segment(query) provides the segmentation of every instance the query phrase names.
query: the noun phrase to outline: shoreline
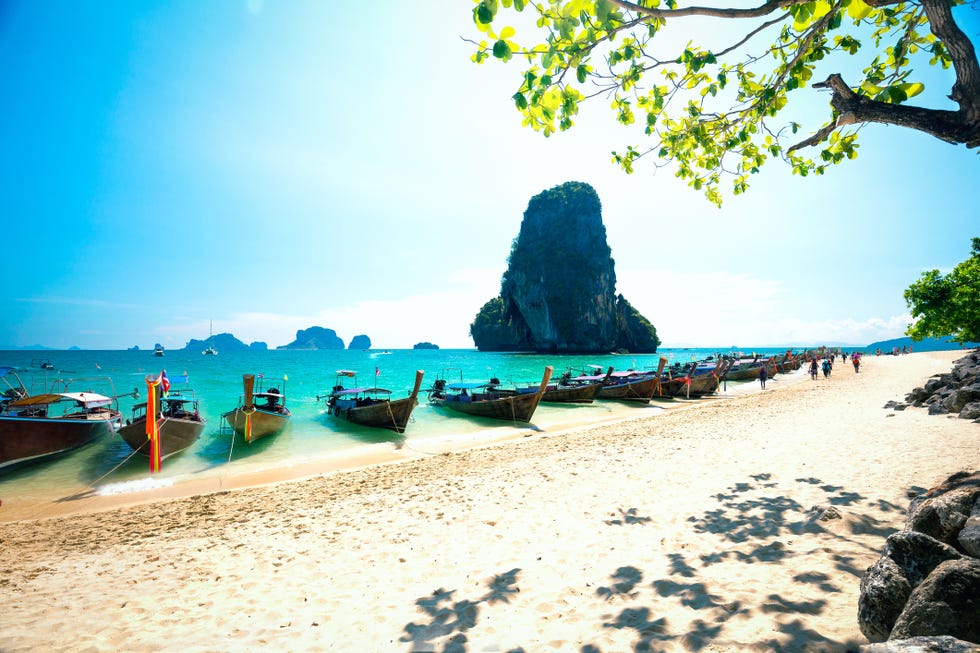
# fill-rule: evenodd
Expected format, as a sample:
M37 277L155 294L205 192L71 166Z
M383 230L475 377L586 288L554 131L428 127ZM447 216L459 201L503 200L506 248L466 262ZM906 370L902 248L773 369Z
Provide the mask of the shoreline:
M490 426L476 432L458 432L430 438L415 436L423 449L414 447L411 433L403 440L370 444L321 454L311 459L267 465L259 461L244 467L201 476L158 479L151 476L140 479L95 485L75 494L52 493L30 502L1 497L0 523L69 517L163 501L305 480L321 476L355 471L380 465L398 464L422 458L506 444L532 437L558 437L586 430L607 428L636 420L656 419L674 411L698 408L709 403L730 400L760 391L757 382L732 383L727 392L695 399L682 398L655 400L643 406L614 402L611 415L595 418L574 418L575 406L551 405L557 410L569 408L557 417L552 416L543 427L535 424ZM771 391L805 379L804 370L779 375L769 382ZM631 414L643 410L643 415ZM467 419L451 416L447 419Z
M888 534L902 527L909 498L960 470L978 468L977 424L951 416L929 416L924 408L893 411L882 407L951 367L964 351L866 357L860 373L837 365L830 379L804 380L723 400L699 401L655 416L529 437L313 477L57 518L0 523L0 584L10 596L0 635L3 651L52 650L334 650L437 651L640 650L687 651L769 650L846 652L865 642L856 620L860 576L877 558Z

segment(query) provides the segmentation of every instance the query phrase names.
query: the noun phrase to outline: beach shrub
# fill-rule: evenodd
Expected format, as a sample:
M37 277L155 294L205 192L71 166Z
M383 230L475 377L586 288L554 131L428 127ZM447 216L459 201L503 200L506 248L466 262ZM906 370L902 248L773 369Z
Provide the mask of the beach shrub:
M959 264L947 275L942 275L937 269L923 273L918 281L905 290L904 297L914 319L905 332L916 341L926 337L939 337L950 336L961 344L970 341L980 341L980 238L973 238L971 256Z

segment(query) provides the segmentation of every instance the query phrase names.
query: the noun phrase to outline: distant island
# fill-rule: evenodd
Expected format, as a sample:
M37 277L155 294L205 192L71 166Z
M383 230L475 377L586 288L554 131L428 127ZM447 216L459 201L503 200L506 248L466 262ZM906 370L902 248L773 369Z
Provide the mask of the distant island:
M219 352L240 351L247 350L253 348L229 333L222 333L210 336L204 340L191 339L187 343L183 350L198 351L203 351L209 347L214 349ZM253 343L253 345L258 344L264 345L264 343Z
M890 353L894 347L900 348L898 349L911 347L913 351L925 352L926 351L945 351L964 348L970 349L980 347L980 343L972 342L968 342L961 345L950 337L942 338L924 338L923 340L916 342L909 337L900 338L881 341L872 343L862 349L873 350L879 349L884 353Z
M353 350L367 350L371 348L371 339L366 335L358 335L353 338L348 346L348 349Z
M277 349L282 350L286 349L317 350L341 350L345 349L343 340L338 336L334 330L316 326L309 327L311 328L298 330L294 341L286 345L277 346Z
M414 344L412 349L421 350L438 350L439 346L430 342L425 341Z

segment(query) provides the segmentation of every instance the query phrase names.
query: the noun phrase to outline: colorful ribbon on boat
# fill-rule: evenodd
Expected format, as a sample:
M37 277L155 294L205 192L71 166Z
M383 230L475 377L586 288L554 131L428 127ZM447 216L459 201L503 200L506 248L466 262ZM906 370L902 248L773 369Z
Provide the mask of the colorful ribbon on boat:
M148 375L146 379L148 392L146 411L146 433L150 444L149 461L149 468L151 473L161 472L162 462L159 427L157 416L159 405L158 389L161 383L160 376L152 377Z
M254 408L251 410L243 409L245 416L244 435L246 442L250 442L252 435L252 413L254 412Z

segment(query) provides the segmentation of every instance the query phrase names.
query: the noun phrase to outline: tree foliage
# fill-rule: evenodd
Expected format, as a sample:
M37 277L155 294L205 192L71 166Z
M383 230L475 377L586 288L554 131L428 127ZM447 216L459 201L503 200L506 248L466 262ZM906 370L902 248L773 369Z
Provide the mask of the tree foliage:
M649 143L613 153L613 161L630 174L639 158L653 153L657 166L674 164L678 176L720 206L722 179L730 180L735 195L748 189L748 177L773 158L783 159L798 175L822 174L828 166L857 156L857 127L865 123L892 124L919 130L953 144L980 145L980 71L974 46L955 21L950 7L965 0L767 0L753 8L732 0L733 8L694 6L684 0L475 0L474 22L483 35L472 57L477 64L492 58L506 62L516 58L527 62L513 99L525 125L546 135L571 128L583 101L606 97L618 121L626 126L639 122ZM957 80L948 96L960 107L956 111L915 107L905 103L925 89L913 75L914 63L954 69ZM827 121L819 128L784 119L790 95L808 86L831 90ZM697 34L697 19L739 19L747 24L731 42L710 49L689 41L675 49L663 43L677 34ZM813 75L838 63L837 55L853 55L863 71L847 81L839 71L858 68L847 61L819 83ZM519 43L516 29L501 18L534 19L533 37L544 41ZM800 151L819 146L816 156L804 157Z
M922 274L919 280L905 290L904 297L915 321L906 329L906 334L917 340L927 337L940 337L951 336L960 343L980 341L980 238L972 238L972 256L960 263L947 275L940 274L939 270L932 270Z

